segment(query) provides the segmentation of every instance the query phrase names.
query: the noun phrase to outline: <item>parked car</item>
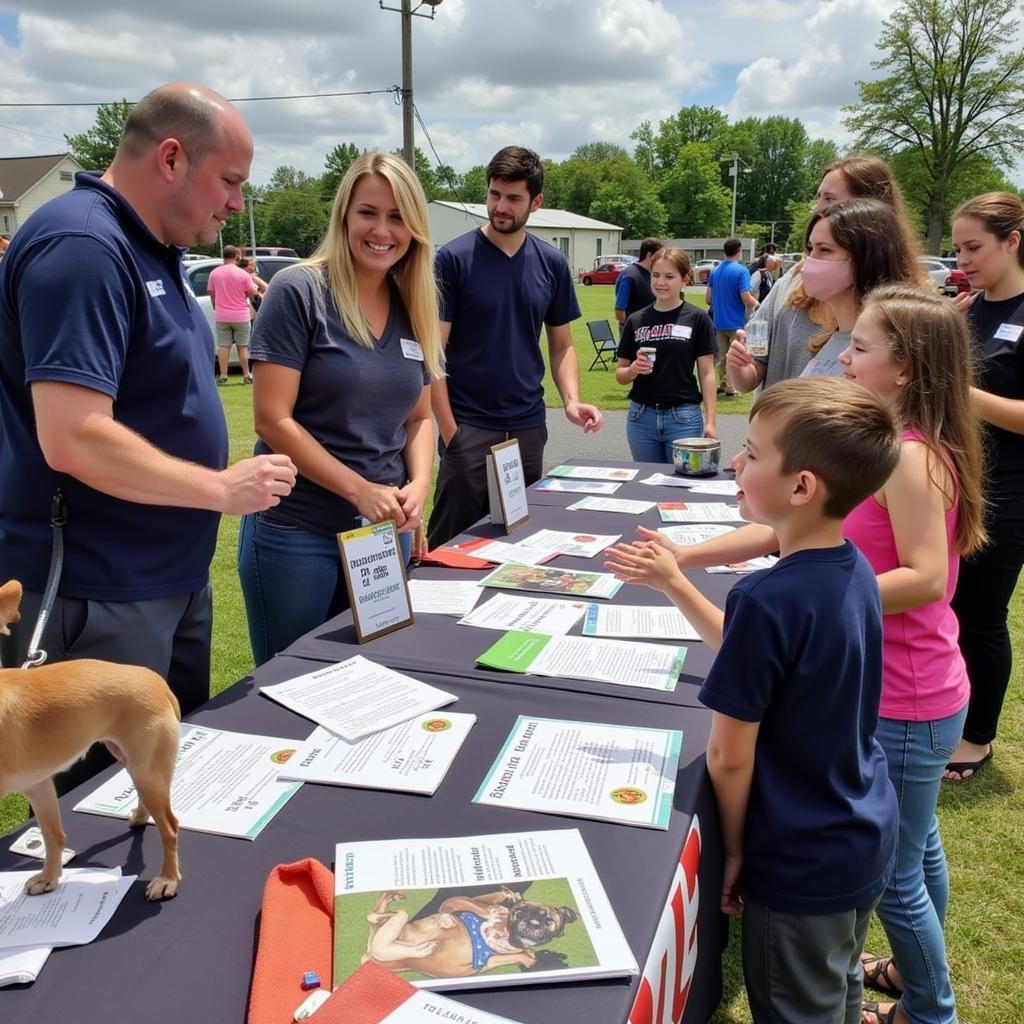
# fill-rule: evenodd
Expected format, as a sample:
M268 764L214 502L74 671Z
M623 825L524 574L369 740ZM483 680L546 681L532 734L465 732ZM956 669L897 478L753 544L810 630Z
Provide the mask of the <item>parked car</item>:
M182 257L183 262L186 264L209 260L211 257L205 254L186 252Z
M298 254L294 248L273 246L265 247L258 246L254 249L256 257L267 256L285 256L297 258ZM245 256L253 255L253 251L250 247L246 246L243 251Z
M932 256L924 256L919 259L921 264L926 270L928 275L942 294L951 296L955 296L961 292L970 290L970 284L965 274L957 268L956 258Z
M597 269L599 265L610 262L619 263L630 264L637 261L637 257L632 255L622 254L605 254L595 258L593 262L593 268Z
M215 332L215 316L213 306L208 293L207 284L211 272L223 263L221 259L207 258L201 261L194 261L185 264L184 269L190 287L211 328ZM256 256L257 275L268 284L275 274L285 267L298 263L299 258L288 256ZM238 366L236 350L232 348L230 365Z
M600 264L593 270L580 272L579 280L583 285L588 286L595 284L614 284L621 271L629 265L623 262L605 262Z
M694 279L699 284L706 285L711 272L722 261L715 259L704 259L696 262L693 267Z

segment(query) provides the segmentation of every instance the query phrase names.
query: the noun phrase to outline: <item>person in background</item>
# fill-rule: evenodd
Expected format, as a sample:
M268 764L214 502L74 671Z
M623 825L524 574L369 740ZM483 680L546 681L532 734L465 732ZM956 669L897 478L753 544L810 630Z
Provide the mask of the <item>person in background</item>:
M896 419L888 404L848 380L788 380L765 391L752 406L744 448L733 460L742 516L776 538L780 559L773 567L740 578L728 593L724 616L682 573L670 547L652 539L663 535L641 530L647 540L608 549L605 564L620 580L657 589L675 603L717 655L698 696L714 712L706 762L717 801L725 857L720 903L724 913L742 913L742 954L745 984L754 1021L860 1024L863 982L860 959L871 916L890 875L896 847L898 809L884 754L875 736L882 679L882 612L875 576L863 555L843 535L843 517L887 480L900 454Z
M252 278L239 264L237 247L228 244L222 251L223 264L211 272L208 279L207 289L214 311L219 370L218 384L226 384L228 380L229 355L232 344L236 345L244 385L252 381L248 358L250 334L250 298L257 294L257 287Z
M655 302L626 318L619 345L616 378L619 384L632 384L626 429L632 459L642 462L672 462L672 440L687 437L717 437L715 357L718 351L708 313L681 298L683 289L693 276L688 255L680 248L664 248L654 254L651 267L651 283ZM702 418L700 404L703 398L706 418Z
M20 630L14 640L13 662L20 664L40 608L52 546L49 512L58 487L68 503L60 590L40 642L49 659L94 658L148 667L167 679L185 716L209 699L213 608L209 574L221 515L261 511L277 504L295 482L295 467L286 455L263 455L228 465L228 437L224 414L209 368L212 337L207 321L183 278L180 247L211 244L230 215L243 209L241 186L248 176L253 151L250 130L230 102L203 86L175 82L152 91L132 108L112 163L102 176L79 172L73 189L43 205L21 226L3 262L0 310L0 566L25 585ZM64 792L110 761L94 750L57 781Z
M739 329L745 325L748 312L758 304L751 290L750 273L741 261L742 244L739 238L728 238L723 245L724 259L709 274L705 297L707 306L711 311L719 354L718 367L721 382L719 389L728 395L736 393L727 378L725 360L727 352Z
M953 606L960 623L960 643L971 684L971 697L962 741L950 759L945 778L958 782L970 778L989 761L1011 672L1012 651L1007 622L1009 604L1024 562L1024 251L1024 201L1009 193L988 193L964 202L953 215L952 235L959 266L968 276L973 290L960 298L960 307L966 310L978 372L978 386L973 390L974 409L982 421L987 447L988 546L963 561Z
M654 238L646 238L641 242L638 260L627 267L620 273L615 283L615 317L621 328L628 316L635 312L648 306L655 300L651 285L651 269L654 257L665 245L661 240Z
M276 508L243 519L238 546L238 566L255 664L260 665L302 635L350 606L335 535L367 523L394 520L408 559L412 537L420 526L431 480L433 447L429 384L442 375L437 302L425 196L416 176L398 156L369 152L352 163L340 182L324 240L310 258L277 273L257 317L252 349L255 373L253 400L258 452L280 452L292 458L300 473L293 493Z
M437 251L437 271L447 378L434 381L431 399L439 434L440 467L428 530L430 549L444 544L487 513L486 456L493 445L516 437L519 442L527 485L541 478L547 430L543 386L545 365L538 343L542 326L546 332L551 376L563 402L566 418L586 432L596 432L603 425L600 410L579 400L579 368L569 324L580 315L569 264L559 250L525 231L529 216L543 204L544 167L536 152L514 145L500 150L488 164L487 224L457 237Z
M250 314L250 325L255 318L267 289L268 283L258 276L255 258L249 257L242 260L240 265L250 276L257 289L256 294L249 296Z
M2 260L10 243L10 236L6 234L0 234L0 260Z
M726 366L731 385L738 391L749 392L762 384L766 387L781 380L800 375L810 357L808 341L831 323L828 310L817 300L808 295L802 286L801 267L799 263L775 285L751 319L766 321L769 345L768 356L754 358L746 351L744 333L730 345ZM914 254L912 284L925 288L931 286L927 275L918 262L919 248L904 205L899 187L888 164L874 156L854 155L828 165L824 170L812 210L813 216L820 216L835 203L855 198L876 199L890 206L894 214L898 249Z

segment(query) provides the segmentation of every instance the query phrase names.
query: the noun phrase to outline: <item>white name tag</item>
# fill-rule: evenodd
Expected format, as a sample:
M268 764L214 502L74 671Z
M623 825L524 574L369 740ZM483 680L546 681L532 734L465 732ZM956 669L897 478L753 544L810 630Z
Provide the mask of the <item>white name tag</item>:
M692 329L690 326L680 325L672 325L671 337L681 339L689 339L692 334Z
M1024 330L1024 325L1008 323L1002 323L994 334L994 339L1015 342L1019 341Z
M422 362L424 358L420 344L414 340L402 338L401 345L404 357Z
M164 284L161 278L157 280L147 281L146 284L147 289L151 297L158 297L166 294Z

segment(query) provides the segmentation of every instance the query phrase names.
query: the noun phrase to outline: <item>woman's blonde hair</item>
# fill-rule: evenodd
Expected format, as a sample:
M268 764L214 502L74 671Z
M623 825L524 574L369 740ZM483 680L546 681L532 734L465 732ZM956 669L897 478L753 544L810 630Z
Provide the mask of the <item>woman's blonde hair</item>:
M843 177L853 198L874 199L884 203L892 209L895 224L892 243L911 257L911 272L907 282L925 290L933 286L920 260L920 246L906 210L901 190L888 164L876 157L862 154L854 154L848 157L832 162L822 170L821 178L833 171L839 172ZM806 310L811 321L823 328L810 342L816 353L838 327L826 304L807 295L797 272L786 303L794 308Z
M918 432L937 460L950 460L955 476L956 494L945 494L948 501L958 497L960 507L955 541L960 555L970 555L985 543L982 446L979 420L972 407L971 387L974 382L973 347L966 319L949 301L931 292L899 284L879 287L866 296L864 309L875 312L887 337L892 357L906 368L908 381L899 391L895 409L905 427ZM933 482L940 483L933 472Z
M1020 237L1017 252L1017 259L1020 266L1024 267L1024 200L1008 192L989 192L972 198L961 204L953 213L952 221L965 217L971 217L981 222L986 231L994 235L1001 241L1006 241L1012 232L1016 231Z
M372 348L374 344L368 321L359 304L355 267L347 239L346 220L356 184L366 175L378 175L386 180L392 189L398 210L412 237L408 251L389 271L402 299L416 340L421 346L425 366L433 380L443 377L437 290L433 271L434 248L430 240L426 198L419 180L404 161L391 154L374 152L364 154L350 165L340 183L332 206L328 228L324 238L313 254L299 265L319 281L326 279L330 293L346 329L363 347Z

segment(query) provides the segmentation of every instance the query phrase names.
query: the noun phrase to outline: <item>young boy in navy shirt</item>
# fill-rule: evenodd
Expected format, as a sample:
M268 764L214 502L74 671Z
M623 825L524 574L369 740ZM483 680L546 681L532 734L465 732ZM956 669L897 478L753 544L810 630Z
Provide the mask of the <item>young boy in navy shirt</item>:
M845 514L884 484L899 458L899 432L891 410L864 388L837 378L787 380L767 389L753 405L744 448L734 459L742 517L775 530L781 558L775 566L740 579L728 594L724 615L685 578L671 550L653 540L612 548L606 565L621 579L659 589L672 599L717 654L699 696L714 712L707 762L718 805L725 856L721 906L726 913L743 913L743 959L746 988L754 1021L859 1024L862 994L860 956L872 911L887 882L895 849L898 809L881 748L874 739L882 678L882 624L878 586L869 564L840 533Z

